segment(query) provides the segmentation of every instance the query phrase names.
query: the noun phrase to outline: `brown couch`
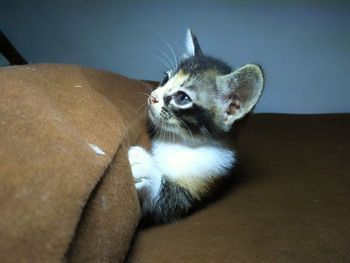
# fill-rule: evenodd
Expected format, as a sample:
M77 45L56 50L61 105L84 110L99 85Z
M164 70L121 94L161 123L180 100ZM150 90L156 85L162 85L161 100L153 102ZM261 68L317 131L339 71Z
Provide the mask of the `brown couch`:
M43 64L0 68L0 262L234 262L350 262L350 114L308 115L255 114L236 124L236 132L230 133L229 140L236 143L238 162L229 185L223 186L223 194L187 218L173 224L138 229L140 210L126 154L130 144L148 145L144 122L147 86L139 81L128 79L116 74L75 66L51 64Z

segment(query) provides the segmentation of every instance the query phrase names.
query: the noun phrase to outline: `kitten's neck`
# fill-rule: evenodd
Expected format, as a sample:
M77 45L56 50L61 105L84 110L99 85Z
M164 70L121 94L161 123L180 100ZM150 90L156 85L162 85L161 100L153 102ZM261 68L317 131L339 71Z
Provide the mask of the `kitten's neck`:
M170 132L160 132L160 133L154 136L153 139L154 140L165 143L177 144L182 145L189 147L194 148L202 146L206 146L210 145L215 146L222 146L222 144L220 141L213 138L206 137L202 136L201 137L197 136L185 136Z

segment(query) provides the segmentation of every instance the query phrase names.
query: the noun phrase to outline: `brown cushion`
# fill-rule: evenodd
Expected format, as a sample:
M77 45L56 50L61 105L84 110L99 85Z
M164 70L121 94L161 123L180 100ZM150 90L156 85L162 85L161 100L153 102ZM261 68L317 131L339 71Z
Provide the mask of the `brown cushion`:
M139 82L111 73L76 66L44 64L1 68L0 73L0 240L1 262L60 262L64 257L73 262L103 262L115 260L122 261L128 249L140 216L140 209L127 158L127 150L130 143L134 144L144 127L145 87Z
M238 135L238 160L236 168L233 172L233 183L226 194L213 203L189 217L175 224L159 226L140 230L135 239L128 261L140 263L145 262L236 262L349 262L350 250L350 114L335 115L306 116L255 114L243 123Z

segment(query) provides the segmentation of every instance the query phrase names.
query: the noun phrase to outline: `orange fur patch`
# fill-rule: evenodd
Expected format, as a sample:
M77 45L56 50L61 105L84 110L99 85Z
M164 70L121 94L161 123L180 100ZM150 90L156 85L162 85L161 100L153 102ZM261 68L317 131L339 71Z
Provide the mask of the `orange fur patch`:
M213 182L213 178L195 177L182 177L176 180L177 185L178 184L182 187L190 191L191 194L195 199L199 200L209 192L210 186Z

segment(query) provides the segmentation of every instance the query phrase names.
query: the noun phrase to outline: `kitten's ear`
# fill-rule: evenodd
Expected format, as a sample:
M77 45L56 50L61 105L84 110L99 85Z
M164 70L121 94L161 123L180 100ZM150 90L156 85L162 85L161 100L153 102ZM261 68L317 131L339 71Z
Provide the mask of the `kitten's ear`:
M191 29L189 29L187 30L186 41L186 54L184 55L191 56L199 56L203 55L203 54L199 45L197 37L194 35Z
M223 92L223 96L226 102L223 110L225 110L225 118L224 123L226 130L229 130L234 121L241 118L251 110L257 102L262 92L264 79L263 77L263 73L259 66L252 64L248 64L237 70L227 75L217 77L217 84L221 91Z

